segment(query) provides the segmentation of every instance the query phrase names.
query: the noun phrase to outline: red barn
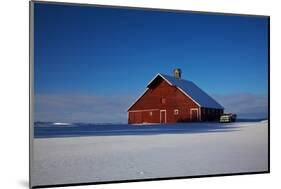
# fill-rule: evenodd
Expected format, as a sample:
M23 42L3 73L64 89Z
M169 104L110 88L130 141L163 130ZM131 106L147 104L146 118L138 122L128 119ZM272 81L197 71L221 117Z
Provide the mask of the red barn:
M179 122L202 121L209 121L218 120L223 113L224 108L217 102L211 97L196 85L193 82L181 79L181 69L174 69L174 76L170 76L162 74L158 74L148 83L147 88L143 94L129 107L128 112L128 124L147 123L172 123Z

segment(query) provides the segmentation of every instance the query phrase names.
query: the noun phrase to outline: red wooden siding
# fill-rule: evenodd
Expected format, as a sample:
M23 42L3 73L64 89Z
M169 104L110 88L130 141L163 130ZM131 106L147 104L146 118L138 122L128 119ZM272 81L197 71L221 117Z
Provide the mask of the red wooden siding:
M129 116L129 123L159 123L160 121L160 111L158 110L152 110L148 111L144 110L145 111L133 111L128 112ZM152 112L152 115L149 113Z
M169 123L189 121L199 121L201 109L194 101L185 95L179 90L175 87L170 85L164 80L161 78L157 78L154 83L145 93L128 111L128 123L160 123L160 110L166 110L166 122ZM198 109L198 120L192 120L191 118L191 109ZM176 108L178 111L178 115L174 115L174 111Z

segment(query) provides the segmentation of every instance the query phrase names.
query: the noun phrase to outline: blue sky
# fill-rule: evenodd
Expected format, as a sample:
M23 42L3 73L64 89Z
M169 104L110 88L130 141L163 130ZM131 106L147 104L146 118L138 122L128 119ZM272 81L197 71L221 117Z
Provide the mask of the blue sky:
M268 72L267 35L267 17L228 16L193 13L187 13L124 9L104 8L43 4L35 3L35 79L36 111L37 119L42 120L57 121L61 120L68 121L108 122L126 122L126 109L144 90L146 85L156 73L171 74L174 67L180 67L183 72L183 78L194 82L204 90L215 97L219 97L218 101L227 104L231 104L234 95L239 96L242 102L244 98L253 98L257 106L263 103L267 96L268 81L267 76ZM104 103L113 105L105 110L101 111L102 107L93 105L97 109L84 110L84 115L89 115L88 117L75 115L83 113L83 105L78 103L69 114L65 115L65 108L59 105L62 98L70 97L80 98L81 102L87 98L102 98ZM267 103L259 109L260 116L267 114ZM117 107L112 103L112 99L123 103ZM104 118L102 114L106 114L111 111L112 118ZM56 103L53 107L46 107L43 102L49 104ZM96 110L101 116L95 116L91 116ZM55 118L49 114L56 109ZM121 117L113 117L121 112L123 112ZM234 110L241 113L238 105ZM52 103L46 102L51 96ZM226 109L232 110L232 105ZM224 99L231 99L226 103Z

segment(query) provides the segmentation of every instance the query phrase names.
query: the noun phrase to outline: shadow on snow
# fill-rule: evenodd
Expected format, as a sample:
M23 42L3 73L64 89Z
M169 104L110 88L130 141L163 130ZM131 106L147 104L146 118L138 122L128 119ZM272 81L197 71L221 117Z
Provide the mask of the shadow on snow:
M94 136L111 136L134 135L148 135L171 134L187 134L200 133L229 132L238 131L239 126L234 123L223 124L219 123L181 123L160 125L160 124L133 125L123 124L105 124L101 125L91 124L83 124L75 124L68 126L56 126L52 125L38 126L35 125L34 130L34 134L35 138L42 138L65 137L71 137Z

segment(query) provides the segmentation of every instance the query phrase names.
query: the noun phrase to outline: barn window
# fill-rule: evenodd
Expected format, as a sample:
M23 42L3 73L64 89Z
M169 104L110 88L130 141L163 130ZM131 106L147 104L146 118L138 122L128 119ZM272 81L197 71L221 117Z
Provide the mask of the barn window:
M166 100L163 96L161 99L161 104L165 104L166 102Z
M179 110L178 109L174 109L174 115L178 115L179 114Z
M152 116L153 114L152 110L151 112L150 110L149 115Z

